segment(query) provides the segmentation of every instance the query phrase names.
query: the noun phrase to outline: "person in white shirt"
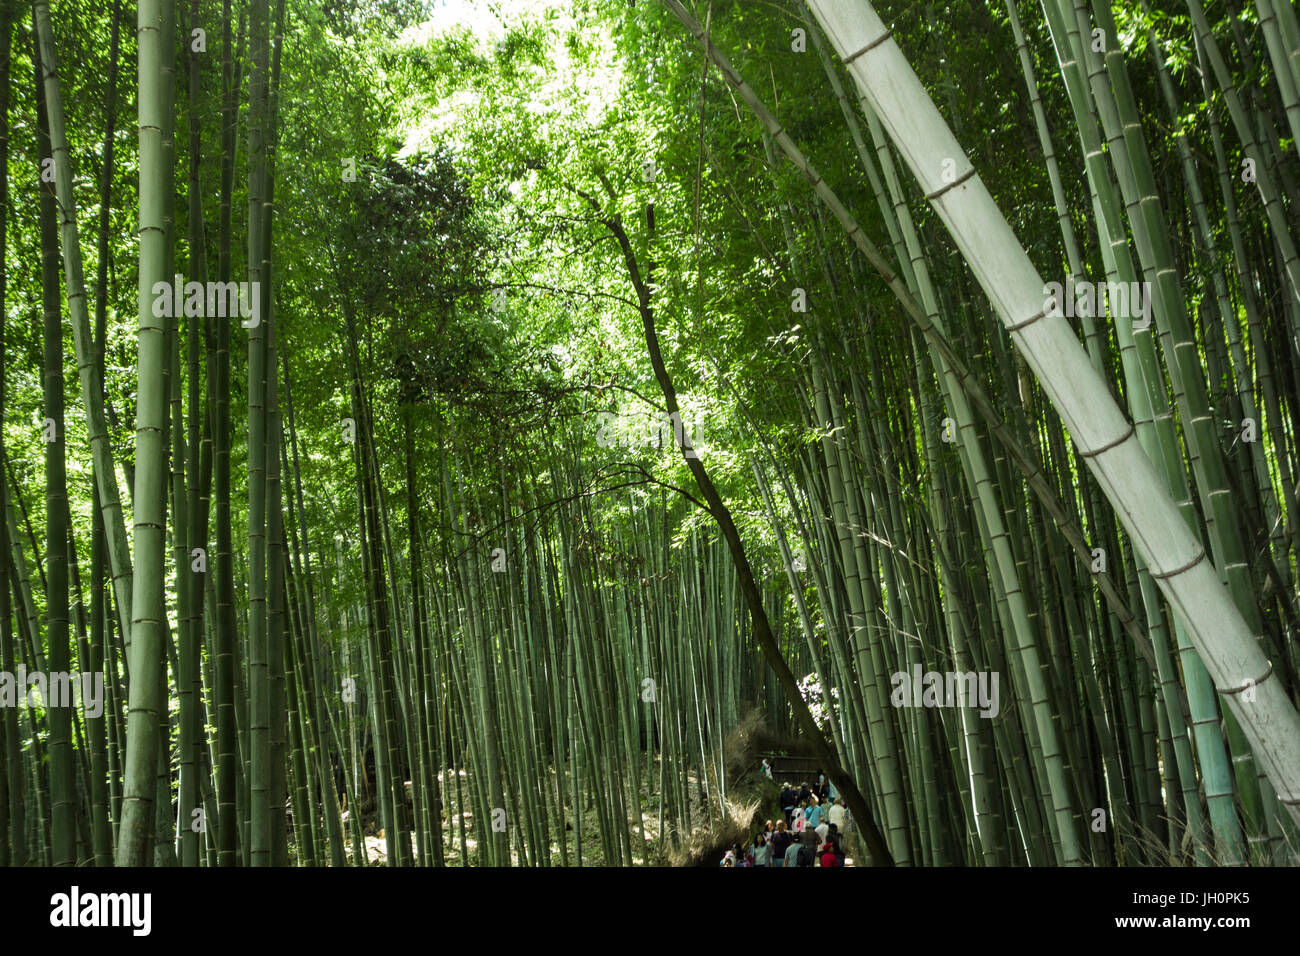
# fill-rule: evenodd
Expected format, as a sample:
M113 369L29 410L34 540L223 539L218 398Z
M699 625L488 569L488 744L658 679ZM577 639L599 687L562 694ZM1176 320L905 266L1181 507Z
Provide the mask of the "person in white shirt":
M830 808L827 815L829 823L834 824L839 832L844 832L847 813L842 797L834 803Z

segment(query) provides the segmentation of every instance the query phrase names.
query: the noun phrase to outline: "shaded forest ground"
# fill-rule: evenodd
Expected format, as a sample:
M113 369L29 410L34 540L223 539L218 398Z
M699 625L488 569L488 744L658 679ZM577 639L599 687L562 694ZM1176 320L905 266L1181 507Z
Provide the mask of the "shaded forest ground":
M732 843L744 845L765 820L780 818L779 785L765 777L760 771L761 753L807 756L812 750L797 738L771 732L756 709L747 710L724 742L725 785L724 812L716 798L709 799L698 772L687 774L687 790L690 796L692 825L684 831L659 833L661 795L654 786L640 786L640 820L633 814L628 819L637 865L715 866ZM455 800L455 778L439 775L440 790L446 795L443 816L443 848L447 866L480 865L473 801L466 800L463 810ZM582 821L583 866L607 866L597 813L588 793ZM388 853L383 829L371 799L362 808L367 865L386 866ZM565 863L558 838L553 834L551 845L551 866L561 866ZM571 819L566 825L570 866L575 860L575 837ZM469 772L460 769L462 794L473 793ZM661 757L655 754L648 778L658 782ZM353 856L352 841L345 816L345 847L350 860ZM516 841L512 840L512 865L523 865ZM460 835L462 811L468 860L463 859ZM716 789L716 773L706 774L709 795ZM550 767L550 788L555 788L555 767ZM645 841L636 839L643 824ZM417 844L412 834L413 853Z

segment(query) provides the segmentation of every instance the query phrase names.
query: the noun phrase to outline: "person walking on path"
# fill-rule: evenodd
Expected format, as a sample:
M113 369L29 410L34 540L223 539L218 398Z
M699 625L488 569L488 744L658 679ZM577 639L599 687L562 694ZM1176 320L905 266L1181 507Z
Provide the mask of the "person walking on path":
M782 820L777 822L776 829L772 837L771 843L772 861L771 865L775 867L781 867L785 865L784 857L791 842L791 836L787 829L786 822Z
M823 815L823 809L817 797L813 795L810 800L810 805L805 812L805 816L809 826L814 828L821 823Z
M840 838L839 843L842 846L845 839L851 837L853 830L853 820L850 812L845 805L842 797L828 811L827 818L834 826Z
M827 818L830 823L834 825L839 831L843 832L847 813L843 800L839 799L830 806L827 812Z
M802 867L813 867L817 864L816 852L815 835L810 832L804 834L804 837L797 854L796 865Z
M828 810L827 818L830 824L830 838L835 844L841 859L841 866L845 854L844 847L845 841L848 836L852 818L842 799Z

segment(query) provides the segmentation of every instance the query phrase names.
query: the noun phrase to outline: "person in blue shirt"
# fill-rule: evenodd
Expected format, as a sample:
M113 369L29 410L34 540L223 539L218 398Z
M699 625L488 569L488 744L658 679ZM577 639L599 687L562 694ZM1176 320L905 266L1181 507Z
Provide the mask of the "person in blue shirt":
M811 796L810 805L805 811L805 815L809 827L814 828L821 823L823 814L822 808L816 796Z

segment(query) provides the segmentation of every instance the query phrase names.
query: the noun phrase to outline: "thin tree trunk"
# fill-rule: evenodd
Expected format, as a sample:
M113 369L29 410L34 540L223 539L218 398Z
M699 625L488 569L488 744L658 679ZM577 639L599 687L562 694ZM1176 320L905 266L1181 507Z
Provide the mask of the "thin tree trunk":
M44 352L42 441L45 449L46 556L45 615L49 697L44 703L49 729L51 823L54 866L76 865L76 824L75 785L71 732L72 717L71 700L63 701L53 687L55 675L71 672L69 646L68 538L63 385L63 342L57 241L56 202L51 184L42 180L39 200L42 294L44 313ZM42 170L51 159L45 107L38 67L36 71L38 154Z
M676 439L685 461L704 497L709 513L717 523L730 551L749 610L755 639L785 692L801 730L815 751L828 776L843 793L855 820L862 829L873 866L893 866L893 860L866 801L851 778L846 774L807 707L771 630L761 594L754 579L743 544L727 507L718 493L701 461L682 433ZM649 358L665 400L665 406L676 427L684 433L675 389L660 353L648 279L643 278L630 242L619 217L605 217L598 202L588 196L584 196L619 244L630 279L635 289Z

